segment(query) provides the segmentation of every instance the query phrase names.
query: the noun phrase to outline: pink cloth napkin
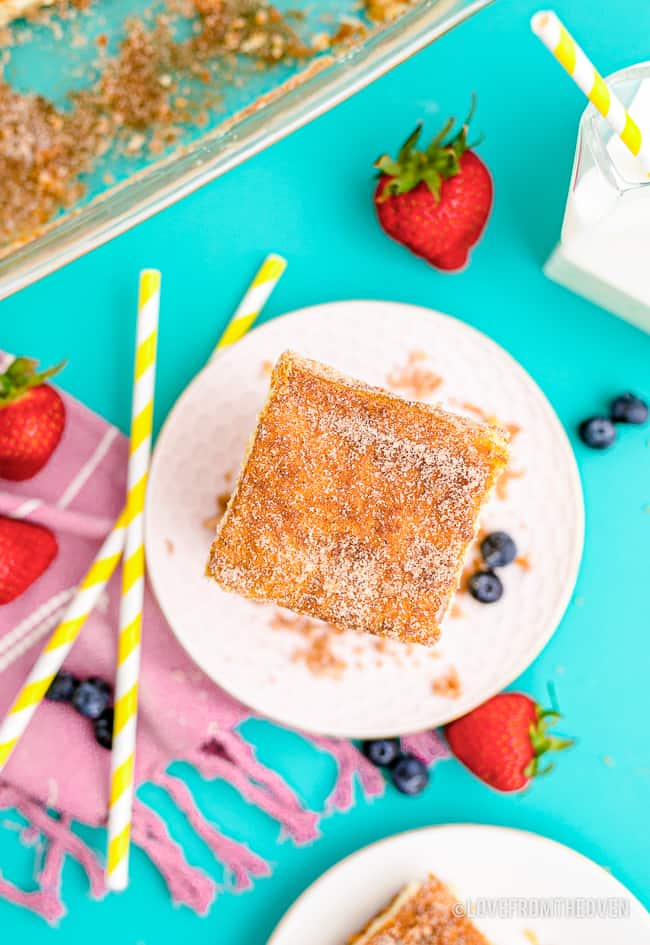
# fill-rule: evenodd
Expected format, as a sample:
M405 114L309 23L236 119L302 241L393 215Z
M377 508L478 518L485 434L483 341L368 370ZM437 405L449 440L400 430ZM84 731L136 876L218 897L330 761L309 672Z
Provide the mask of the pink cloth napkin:
M306 809L288 783L256 760L254 752L237 728L251 713L212 683L185 654L166 624L150 591L146 590L136 772L137 785L149 780L163 788L187 817L190 824L230 872L237 890L250 886L253 877L268 874L269 865L251 849L221 833L201 815L185 782L166 770L172 761L184 760L194 765L205 778L224 778L247 799L278 820L291 840L301 845L317 837L319 814ZM116 429L64 393L66 424L62 440L45 468L28 482L0 482L0 512L48 526L57 534L58 554L50 566L17 600L0 608L0 715L4 715L98 549L104 535L124 503L127 441ZM104 894L103 867L92 850L70 830L71 819L98 826L106 822L110 755L95 742L91 724L66 704L43 702L0 779L0 808L17 808L27 820L26 842L41 834L48 844L36 891L24 891L2 878L0 857L0 895L55 922L65 913L61 890L63 858L71 855L86 870L92 896ZM162 818L141 800L135 802L132 840L144 849L166 879L173 900L205 914L217 894L215 883L206 873L188 863L179 844L172 839ZM120 579L118 569L64 665L81 678L96 675L113 681ZM331 753L338 763L338 777L325 809L346 810L352 805L355 776L368 796L383 792L383 778L348 741L305 736L319 749ZM429 763L448 754L442 740L435 732L406 739L407 748ZM48 808L60 811L60 819L49 815Z

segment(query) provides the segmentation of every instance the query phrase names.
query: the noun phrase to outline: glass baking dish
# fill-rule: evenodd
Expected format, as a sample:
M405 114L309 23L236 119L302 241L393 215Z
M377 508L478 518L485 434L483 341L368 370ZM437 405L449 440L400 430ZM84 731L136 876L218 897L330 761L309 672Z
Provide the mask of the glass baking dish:
M198 107L197 76L179 86L175 76L158 77L183 92L182 102L191 117L179 128L173 141L156 138L153 147L151 129L129 131L118 149L103 155L79 176L79 195L64 209L59 209L35 229L0 245L0 299L9 295L112 238L233 167L339 103L482 8L493 0L415 0L391 22L370 24L355 0L319 0L297 11L286 2L286 15L295 19L303 37L308 30L312 47L320 45L324 23L335 24L345 39L306 57L274 63L269 67L234 68L211 103ZM88 59L101 46L104 57L118 50L128 17L134 14L134 0L113 0L105 6L97 0L90 7L63 14L48 11L43 22L14 21L0 46L4 64L2 76L6 86L22 95L37 93L64 114L69 107L70 89L81 90L97 66ZM149 0L142 0L143 17L153 23L157 13ZM238 64L243 57L235 54L231 61ZM213 78L212 73L203 77L204 84ZM0 223L5 209L0 204ZM0 108L0 139L3 121Z

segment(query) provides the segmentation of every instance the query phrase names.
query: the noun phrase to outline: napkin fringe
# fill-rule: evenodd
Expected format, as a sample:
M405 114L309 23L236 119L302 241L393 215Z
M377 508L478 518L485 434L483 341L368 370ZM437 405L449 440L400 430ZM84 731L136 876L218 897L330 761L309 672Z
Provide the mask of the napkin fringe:
M302 736L317 749L330 755L336 763L335 783L321 814L306 808L290 785L278 773L258 762L253 748L236 730L223 730L178 760L189 762L206 779L222 779L238 790L241 796L280 823L284 833L300 846L319 836L319 822L323 813L348 810L353 805L356 782L368 799L384 793L384 777L349 741L317 736ZM67 913L62 894L62 871L66 855L77 861L88 876L90 896L100 899L106 892L102 860L71 828L71 819L66 815L52 815L42 803L25 797L16 787L0 783L0 809L15 809L26 819L26 825L19 828L23 844L45 841L44 860L36 876L37 890L24 890L0 875L0 897L29 910L54 925ZM207 915L219 891L219 886L206 872L187 862L182 846L170 834L166 822L150 807L137 798L134 805L132 834L133 842L145 851L166 882L174 903L186 906L199 915ZM206 819L200 810L187 783L167 769L154 774L153 783L165 790L179 811L225 869L231 890L242 891L251 887L254 879L271 874L268 862L244 844L224 834ZM436 731L403 738L403 747L430 764L450 755L443 739Z

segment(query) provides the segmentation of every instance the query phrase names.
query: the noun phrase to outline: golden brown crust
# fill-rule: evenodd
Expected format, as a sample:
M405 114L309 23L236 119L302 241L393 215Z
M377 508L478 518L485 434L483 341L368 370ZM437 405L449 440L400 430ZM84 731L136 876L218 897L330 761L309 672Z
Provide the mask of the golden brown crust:
M254 599L267 600L346 629L362 630L411 642L430 644L437 640L439 626L459 582L465 551L474 537L479 511L508 459L506 434L498 428L479 424L430 405L407 401L386 391L347 378L327 366L285 352L274 369L270 391L236 487L212 545L208 570L222 587Z
M445 884L431 875L423 884L396 909L391 909L391 903L385 911L387 921L382 921L383 911L360 932L349 940L349 945L489 945L488 941L465 915L459 903Z

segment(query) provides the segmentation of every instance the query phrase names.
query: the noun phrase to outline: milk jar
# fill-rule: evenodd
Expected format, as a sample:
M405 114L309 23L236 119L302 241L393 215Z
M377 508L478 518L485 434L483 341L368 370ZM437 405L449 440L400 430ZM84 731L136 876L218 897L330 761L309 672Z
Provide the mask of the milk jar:
M547 276L649 332L650 328L650 180L648 172L624 145L593 106L589 106L581 119L571 182L559 244L543 269ZM646 142L650 133L650 62L619 71L608 77L607 83L628 109L640 127Z

